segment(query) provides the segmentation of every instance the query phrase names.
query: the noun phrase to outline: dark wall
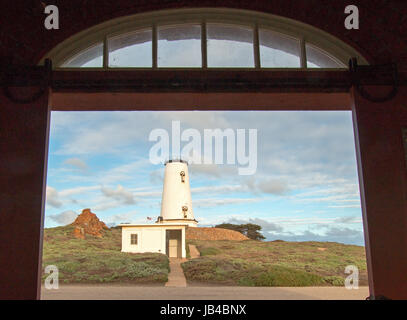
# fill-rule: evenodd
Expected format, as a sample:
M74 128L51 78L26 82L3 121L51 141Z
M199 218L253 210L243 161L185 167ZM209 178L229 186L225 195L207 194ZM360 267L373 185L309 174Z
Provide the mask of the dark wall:
M309 24L326 31L348 43L360 52L372 63L378 63L397 62L400 69L407 70L407 1L397 0L284 0L136 0L17 0L11 1L1 0L0 7L0 62L9 59L17 63L34 64L38 62L41 57L60 42L80 31L97 24L117 17L139 13L170 8L225 7L252 10L279 15L300 21ZM58 6L60 11L60 30L50 30L44 29L44 21L45 17L43 4L54 4ZM350 4L358 5L360 12L360 30L346 30L344 26L345 13L344 8Z

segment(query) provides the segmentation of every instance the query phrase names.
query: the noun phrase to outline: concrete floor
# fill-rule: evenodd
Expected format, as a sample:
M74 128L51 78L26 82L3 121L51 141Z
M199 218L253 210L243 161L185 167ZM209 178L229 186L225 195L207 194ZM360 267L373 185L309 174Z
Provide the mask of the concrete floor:
M43 287L41 298L44 300L79 300L83 299L94 300L240 300L344 300L364 300L369 294L368 287L361 287L357 290L348 290L342 287L303 287L299 288L261 287L216 287L212 286L202 287L195 286L181 287L149 286L128 286L84 285L65 285L56 290L47 290Z

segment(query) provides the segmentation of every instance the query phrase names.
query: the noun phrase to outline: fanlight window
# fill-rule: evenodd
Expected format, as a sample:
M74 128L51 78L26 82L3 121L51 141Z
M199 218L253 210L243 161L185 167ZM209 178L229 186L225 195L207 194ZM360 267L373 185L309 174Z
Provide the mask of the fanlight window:
M208 67L246 67L253 68L254 66L253 29L245 27L239 26L216 24L207 24L207 45Z
M183 24L185 25L171 26L158 26L158 61L157 63L158 67L202 67L201 32L201 26L194 24Z
M65 62L60 67L67 68L90 67L98 68L103 67L103 57L104 43L99 43L81 52Z
M229 18L224 21L215 15L215 19L211 20L211 15L200 12L195 15L169 20L154 18L142 25L124 24L125 28L120 28L120 24L112 24L113 27L103 29L97 33L97 38L79 38L78 43L71 39L71 51L64 56L61 54L55 59L57 68L111 69L124 68L243 68L247 69L276 68L296 68L300 69L309 68L346 68L347 61L352 56L357 56L352 49L324 34L319 34L314 38L313 30L302 31L307 27L291 25L287 21L286 29L280 20L274 27L271 18L256 19L252 14L247 17L239 16L235 19ZM316 37L320 41L313 41ZM362 58L361 64L365 64Z
M259 29L260 55L261 66L271 68L285 68L283 67L297 68L301 68L301 45L300 40L292 37L266 29Z
M344 67L344 65L336 59L321 49L318 48L309 44L306 44L307 67L310 68L339 68Z
M108 68L127 67L152 67L152 32L151 28L146 30L141 30L117 36L111 37L107 39L108 55Z

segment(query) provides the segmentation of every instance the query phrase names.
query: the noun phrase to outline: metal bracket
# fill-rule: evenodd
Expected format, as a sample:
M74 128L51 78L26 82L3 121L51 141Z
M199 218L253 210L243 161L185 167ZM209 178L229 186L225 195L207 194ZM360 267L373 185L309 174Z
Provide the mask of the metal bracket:
M50 59L46 59L44 63L44 74L40 80L39 87L38 91L31 96L26 98L21 98L17 97L11 92L10 88L10 84L14 84L16 81L18 86L21 86L25 84L18 82L24 82L27 85L31 85L31 81L29 78L30 75L24 74L24 72L19 72L18 77L25 76L25 78L21 81L21 79L15 80L16 76L16 70L12 67L8 67L3 74L3 94L11 101L16 104L27 104L32 103L36 101L43 96L48 89L51 84L52 72L52 62Z
M393 99L397 95L398 91L398 72L396 63L390 64L370 66L359 66L356 58L349 59L349 69L351 73L352 77L352 84L356 89L359 94L365 99L371 102L376 103L381 103L389 101ZM375 97L366 91L361 82L359 72L367 71L371 73L381 73L379 72L391 73L393 82L393 87L391 91L387 95L380 97Z

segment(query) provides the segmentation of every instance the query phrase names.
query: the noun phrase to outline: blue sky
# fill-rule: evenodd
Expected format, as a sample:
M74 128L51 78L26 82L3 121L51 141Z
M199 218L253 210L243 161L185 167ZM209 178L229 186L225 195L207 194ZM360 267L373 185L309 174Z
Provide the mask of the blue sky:
M205 129L257 129L257 170L254 175L244 176L238 174L238 165L189 165L194 215L201 226L210 226L224 222L237 223L256 223L262 226L264 234L269 241L277 239L299 241L309 240L341 242L364 245L352 123L350 112L329 111L313 112L267 112L263 111L221 112L206 111L176 112L143 111L139 112L52 112L47 184L47 196L45 226L50 227L71 223L83 208L90 208L102 220L110 225L125 222L148 223L146 217L157 217L160 213L160 206L164 165L153 165L149 159L149 152L155 142L149 141L149 134L153 129L162 128L171 133L171 125L174 120L180 121L182 130L193 128L201 132Z

